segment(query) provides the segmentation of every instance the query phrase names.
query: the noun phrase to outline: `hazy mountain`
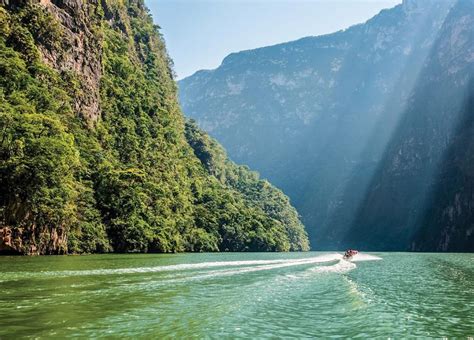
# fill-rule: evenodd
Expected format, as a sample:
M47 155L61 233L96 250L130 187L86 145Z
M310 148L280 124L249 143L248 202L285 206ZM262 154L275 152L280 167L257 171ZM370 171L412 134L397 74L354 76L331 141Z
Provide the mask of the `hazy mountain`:
M472 0L446 1L412 0L382 12L365 23L329 35L305 38L295 41L229 55L216 70L199 72L179 82L181 103L185 114L196 119L201 126L221 142L235 161L248 164L283 189L290 197L302 216L316 249L352 246L374 249L410 249L449 250L472 249L472 219L470 210L472 181L469 165L470 153L470 124L473 63L474 8Z

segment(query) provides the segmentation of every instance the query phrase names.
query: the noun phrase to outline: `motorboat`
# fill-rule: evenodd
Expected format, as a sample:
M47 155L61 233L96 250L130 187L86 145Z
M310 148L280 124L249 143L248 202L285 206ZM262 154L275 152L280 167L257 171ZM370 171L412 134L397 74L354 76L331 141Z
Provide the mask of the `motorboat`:
M343 259L348 260L352 259L357 253L358 255L358 251L357 250L350 249L346 250L346 251L343 256Z

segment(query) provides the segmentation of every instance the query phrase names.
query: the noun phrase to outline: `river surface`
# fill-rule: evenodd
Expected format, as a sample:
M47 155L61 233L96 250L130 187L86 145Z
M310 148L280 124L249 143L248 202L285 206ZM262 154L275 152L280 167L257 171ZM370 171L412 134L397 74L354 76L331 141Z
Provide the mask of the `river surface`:
M114 255L30 257L0 257L0 338L87 338L96 337L117 338L252 338L377 337L463 337L474 336L474 254L438 254L384 253L362 254L352 262L342 260L340 254L309 252L305 253L234 253L230 254Z

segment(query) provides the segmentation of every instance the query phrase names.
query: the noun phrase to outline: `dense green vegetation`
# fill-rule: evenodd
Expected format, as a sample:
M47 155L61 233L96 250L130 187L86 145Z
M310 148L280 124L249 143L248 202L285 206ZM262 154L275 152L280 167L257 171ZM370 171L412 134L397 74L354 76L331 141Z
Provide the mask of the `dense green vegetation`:
M307 250L309 246L306 234L295 209L291 207L288 197L265 180L260 180L258 174L249 170L247 166L240 166L230 161L222 147L213 139L197 127L195 121L191 120L186 123L186 138L212 181L205 186L204 191L198 194L199 208L203 211L197 214L197 226L214 226L215 231L220 229L220 234L227 235L224 249L259 249L270 246L271 250ZM221 185L227 188L226 197L219 194Z
M84 74L65 63L77 47L68 38L72 31L45 7L25 0L0 9L0 251L39 254L55 253L126 252L223 251L270 251L307 250L309 246L306 234L296 212L285 195L245 167L236 165L228 159L223 149L191 122L185 123L176 98L176 87L172 73L172 64L159 33L141 0L110 1L101 4L85 1L82 10L87 13L85 25L91 36L82 43L89 49L86 59L100 59L101 73L98 77L100 116L95 120L82 113L80 104L91 92L84 84ZM68 7L57 10L79 10ZM46 53L55 57L44 59Z

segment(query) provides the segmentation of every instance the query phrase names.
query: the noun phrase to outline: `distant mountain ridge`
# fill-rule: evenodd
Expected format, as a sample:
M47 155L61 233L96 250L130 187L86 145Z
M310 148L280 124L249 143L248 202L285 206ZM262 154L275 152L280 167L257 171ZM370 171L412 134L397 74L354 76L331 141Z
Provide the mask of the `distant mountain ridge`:
M401 5L383 11L365 23L335 33L232 54L216 70L199 72L179 82L181 104L185 114L197 120L199 125L222 143L233 160L250 166L283 189L290 197L301 214L315 249L329 249L356 246L369 249L392 250L469 250L473 248L470 213L468 207L449 223L443 217L457 199L435 198L442 192L435 189L440 183L437 172L447 166L442 160L457 138L454 126L459 117L470 114L468 97L474 59L472 52L474 29L472 0L447 1L405 0ZM470 182L470 178L463 178L448 190L452 196ZM453 177L459 176L454 169L450 169ZM470 199L465 197L464 205L469 206ZM469 140L468 134L464 132L462 138Z

